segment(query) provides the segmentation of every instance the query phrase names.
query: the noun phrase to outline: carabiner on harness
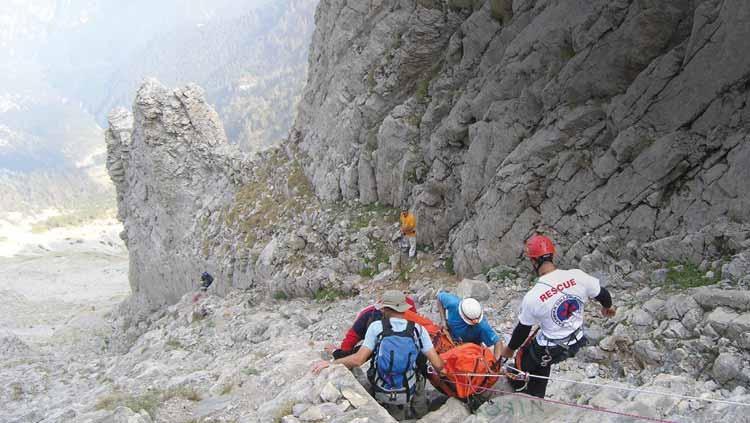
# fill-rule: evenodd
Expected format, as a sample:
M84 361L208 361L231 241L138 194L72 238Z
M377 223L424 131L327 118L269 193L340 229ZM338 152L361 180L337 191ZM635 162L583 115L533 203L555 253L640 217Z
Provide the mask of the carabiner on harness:
M528 372L522 372L509 366L504 366L502 370L503 375L509 380L518 381L524 381L524 385L517 389L513 388L516 392L520 392L525 391L529 384L530 376Z
M545 353L546 354L542 355L540 365L543 367L547 367L552 361L552 357L550 354L548 349L545 349Z
M530 377L528 373L524 373L522 374L518 374L514 376L514 380L521 380L525 383L519 388L515 389L516 392L521 392L526 391L527 388L530 380Z

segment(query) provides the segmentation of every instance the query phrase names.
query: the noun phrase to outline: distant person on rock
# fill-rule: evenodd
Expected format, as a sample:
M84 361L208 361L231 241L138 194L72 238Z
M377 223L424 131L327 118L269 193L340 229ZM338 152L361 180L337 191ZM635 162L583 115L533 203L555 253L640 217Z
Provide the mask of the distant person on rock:
M199 288L199 292L194 295L193 299L193 303L195 303L205 296L208 289L211 285L213 283L214 279L212 275L205 271L201 274L201 280Z
M332 364L342 364L350 369L361 366L370 358L371 364L367 374L373 396L379 403L389 405L409 405L417 392L419 373L417 357L422 353L437 372L443 374L444 363L434 348L428 332L420 325L406 320L403 315L410 307L404 294L398 291L386 291L376 306L383 314L381 320L375 321L368 327L361 347L356 353L342 358L315 363L312 370L315 374Z
M208 288L210 287L214 280L213 276L207 272L203 272L201 276L201 281L200 285L199 290L193 297L192 302L197 305L200 301L208 295L207 292ZM209 310L202 304L193 311L193 319L200 319L204 318L209 314Z
M590 297L602 304L601 313L604 317L613 317L616 312L612 305L611 295L605 288L600 286L599 280L578 269L565 270L557 269L554 263L555 247L550 239L541 235L535 235L528 240L525 247L525 254L529 258L538 277L535 284L523 299L519 316L519 321L514 330L509 345L503 348L502 356L510 358L515 350L520 349L516 356L515 367L532 375L549 377L553 365L574 356L588 342L583 332L583 317L584 305ZM544 399L548 380L530 376L527 385L522 392ZM517 389L524 385L524 381L512 381ZM535 334L530 334L533 325L540 327Z
M402 236L409 242L409 257L415 257L416 253L417 240L416 239L416 217L405 207L403 207L400 216L400 228Z
M484 316L482 306L476 299L470 298L461 299L455 295L447 292L439 292L437 296L437 306L442 326L447 329L453 341L459 343L469 342L493 348L495 357L500 357L503 346L500 338Z
M213 282L214 280L213 276L207 272L203 272L201 276L201 285L200 289L202 292L206 292Z
M382 312L378 307L377 303L359 311L352 326L348 330L345 335L338 348L334 344L330 344L325 347L325 351L330 352L335 360L356 353L359 349L360 340L364 339L367 330L372 322L378 321L382 319ZM409 309L416 313L417 311L414 300L407 294L405 302L409 305Z

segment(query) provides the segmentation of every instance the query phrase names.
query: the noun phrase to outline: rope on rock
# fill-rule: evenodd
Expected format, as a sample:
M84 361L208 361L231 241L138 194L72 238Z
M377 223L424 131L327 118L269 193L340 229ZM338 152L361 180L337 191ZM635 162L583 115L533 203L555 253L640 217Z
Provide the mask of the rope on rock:
M631 418L637 420L654 422L659 423L679 423L674 421L651 417L630 413L617 411L608 409L556 400L545 398L541 398L515 392L511 392L490 388L482 388L483 391L486 391L498 393L504 396L512 396L524 398L525 400L538 401L558 405L576 408L591 412L595 412L608 414ZM466 386L472 386L472 385L456 381L446 380L449 383L458 384ZM481 376L481 374L471 374L465 373L458 375L477 376ZM503 375L492 375L495 376L505 376ZM430 370L430 373L435 374Z
M540 379L545 379L550 381L563 382L589 386L627 391L637 393L666 396L688 400L717 403L747 407L750 407L750 403L745 403L736 401L698 397L665 392L642 389L595 383L593 382L579 381L561 378L555 378L532 374L520 370L507 364L505 368L509 369L519 374ZM496 376L509 377L506 373L502 372L498 374L464 373L455 373L456 375L473 377L474 376L483 376L487 377L492 376Z

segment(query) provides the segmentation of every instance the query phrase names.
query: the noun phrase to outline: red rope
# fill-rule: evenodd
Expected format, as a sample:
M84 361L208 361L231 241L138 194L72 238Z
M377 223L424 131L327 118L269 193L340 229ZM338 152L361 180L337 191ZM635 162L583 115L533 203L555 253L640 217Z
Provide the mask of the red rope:
M655 418L634 414L590 406L543 398L536 397L514 392L508 392L490 388L482 388L486 391L494 392L506 395L521 397L530 400L534 400L559 405L578 408L589 411L604 413L621 416L628 417L639 420L660 423L679 423L677 422L663 419ZM470 384L444 379L447 382L455 384L460 384L466 386L471 386Z

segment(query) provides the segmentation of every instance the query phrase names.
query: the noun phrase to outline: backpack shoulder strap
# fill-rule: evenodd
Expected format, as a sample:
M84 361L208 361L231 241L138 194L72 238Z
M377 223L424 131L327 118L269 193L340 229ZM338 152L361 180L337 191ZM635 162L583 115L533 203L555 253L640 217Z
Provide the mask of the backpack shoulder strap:
M415 332L415 322L411 321L408 321L407 324L406 328L404 331L404 333L410 336L414 336Z
M423 341L422 343L421 333L417 330L414 322L409 321L407 325L406 332L410 334L410 335L415 341L416 346L417 346L420 352L423 348ZM426 330L423 326L421 330Z
M377 335L375 344L373 352L371 356L371 368L377 368L377 358L381 342L384 337L388 336L392 333L392 329L389 321L383 316L381 319L382 328L381 333Z
M382 325L382 332L380 336L381 338L383 337L390 336L393 334L393 330L390 321L390 319L386 318L386 317L384 313L381 319Z
M368 328L370 324L376 320L376 318L377 310L373 310L368 312L366 324Z

